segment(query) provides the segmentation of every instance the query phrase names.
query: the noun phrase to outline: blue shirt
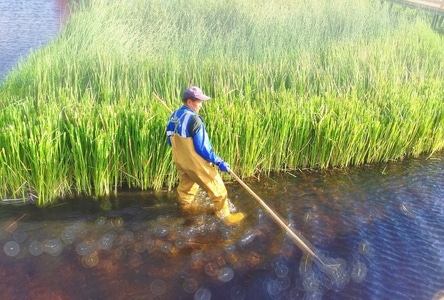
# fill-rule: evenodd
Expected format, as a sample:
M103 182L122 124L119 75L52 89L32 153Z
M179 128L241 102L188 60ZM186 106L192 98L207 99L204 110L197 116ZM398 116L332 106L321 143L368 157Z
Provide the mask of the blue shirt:
M171 115L166 128L168 143L171 147L171 143L170 136L177 134L184 138L192 138L193 140L194 147L197 153L206 160L214 164L221 162L222 160L214 151L209 139L202 117L193 110L184 104L180 109L177 110Z

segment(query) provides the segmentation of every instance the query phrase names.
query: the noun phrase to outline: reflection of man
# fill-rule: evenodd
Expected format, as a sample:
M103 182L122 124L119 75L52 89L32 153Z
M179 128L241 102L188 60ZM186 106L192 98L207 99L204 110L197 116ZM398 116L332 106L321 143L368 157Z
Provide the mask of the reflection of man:
M168 142L172 147L175 164L178 171L179 181L178 191L181 208L186 212L192 212L198 208L198 204L194 201L195 196L199 188L199 186L207 192L213 203L216 216L220 218L226 225L234 225L240 222L245 216L242 212L232 213L230 211L226 188L220 175L212 165L218 166L221 171L230 173L230 166L214 152L204 125L202 117L198 114L203 102L211 99L204 94L200 88L192 86L185 90L182 96L183 106L174 112L172 114L167 124L167 132Z

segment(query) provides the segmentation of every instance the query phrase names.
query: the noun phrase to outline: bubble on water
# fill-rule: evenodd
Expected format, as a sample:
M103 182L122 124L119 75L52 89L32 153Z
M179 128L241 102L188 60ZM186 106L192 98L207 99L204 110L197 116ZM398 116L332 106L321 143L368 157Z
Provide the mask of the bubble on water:
M188 278L184 280L183 286L183 290L187 293L191 294L195 292L198 288L198 283L196 279L192 278Z
M150 285L150 287L151 293L155 296L159 296L163 295L166 291L166 284L163 280L159 279L155 279Z
M166 237L169 233L169 231L167 227L163 226L159 226L159 227L155 229L157 230L155 232L156 236L161 237Z
M287 277L289 272L288 266L281 264L274 268L275 273L277 277Z
M94 247L93 243L87 242L80 242L76 247L76 252L80 255L82 256L90 254L93 250L94 252Z
M89 254L82 256L81 260L83 266L89 268L93 267L97 265L99 261L99 257L97 251L94 251L90 253Z
M102 216L100 216L96 219L95 224L100 227L101 227L105 225L107 220L106 217Z
M248 230L244 233L244 234L239 240L239 242L238 242L241 247L244 247L249 244L253 242L257 235L257 229L253 228L252 228Z
M134 250L135 252L141 254L139 253L143 253L146 250L145 243L143 242L138 242L134 244Z
M291 282L289 277L281 277L283 276L276 278L276 282L278 283L280 288L282 291L288 289L290 286Z
M359 244L358 248L358 252L362 255L368 257L370 256L371 252L371 244L366 240L362 240Z
M63 245L61 241L58 239L52 239L50 240L46 240L44 243L44 251L48 253L53 256L59 256L63 249Z
M124 247L118 247L114 252L114 257L118 260L122 260L126 258L127 253Z
M205 265L205 272L207 275L212 277L217 275L219 270L217 264L210 262Z
M191 252L191 259L194 261L199 261L203 259L204 258L204 254L203 251L199 250L196 249Z
M323 296L323 293L321 292L316 291L311 293L306 293L304 297L302 298L305 300L322 300Z
M30 253L34 256L38 256L42 254L43 252L43 244L41 242L37 241L34 241L30 243L29 248L28 248Z
M320 284L320 282L313 271L309 271L311 272L306 272L302 277L302 283L304 290L308 293L313 293L319 291L321 287Z
M232 300L244 300L246 297L246 292L245 288L241 285L235 285L231 288L230 293L230 295Z
M183 231L182 236L185 238L190 238L194 237L197 233L194 227L190 227L188 228L187 228Z
M350 279L350 275L347 271L347 265L344 259L336 259L331 261L335 263L333 263L334 267L327 267L323 269L326 275L330 278L332 285L332 289L336 291L340 291L342 289L349 283Z
M226 227L226 225L222 223L222 225L220 225L224 227L219 228L219 231L221 235L224 239L229 239L233 237L235 231L231 230L230 228Z
M97 245L99 249L106 250L108 250L112 248L113 242L115 238L115 234L110 232L105 234L97 241Z
M179 249L182 249L185 245L185 243L184 239L180 238L177 238L175 242L175 247Z
M356 261L352 266L351 277L353 281L357 283L361 283L365 279L367 272L367 268L366 264L360 261Z
M202 287L195 292L194 296L194 300L210 300L212 296L212 294L210 290L206 288Z
M76 239L75 230L71 227L66 227L62 232L60 236L62 241L66 244L70 244L74 243L75 239Z
M134 253L130 256L129 262L131 266L136 267L140 266L142 263L143 262L142 257L140 254Z
M132 241L134 238L134 234L133 232L129 230L125 230L124 235L123 233L122 239L125 241Z
M15 241L10 241L6 243L5 243L4 247L4 251L6 255L11 256L15 256L20 252L20 248L19 244Z
M76 221L68 227L66 228L69 230L70 230L79 235L84 235L82 234L86 233L85 224L87 223L83 220L79 220L77 221Z
M233 244L228 244L230 245L226 245L224 248L224 251L227 253L231 253L235 251L236 250L236 246Z
M15 230L12 235L14 240L18 243L23 243L27 238L27 233L25 231L21 230Z
M290 290L289 297L290 300L296 300L303 299L305 292L300 290L296 287L295 287Z
M234 277L234 272L232 268L228 267L224 267L220 269L217 274L218 279L223 282L227 282L231 281Z
M269 279L264 282L266 290L270 296L276 296L280 294L281 292L281 290L279 284L276 280L273 279Z
M161 244L160 250L165 253L170 253L172 250L173 246L171 242L167 241L166 241Z

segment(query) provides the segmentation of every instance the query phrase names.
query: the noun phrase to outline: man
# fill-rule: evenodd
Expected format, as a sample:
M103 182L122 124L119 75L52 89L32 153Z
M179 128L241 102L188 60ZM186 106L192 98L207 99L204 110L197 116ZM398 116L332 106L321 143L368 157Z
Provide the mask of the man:
M169 145L171 146L176 167L178 171L179 179L179 184L178 189L179 200L182 210L186 212L191 212L196 209L197 205L194 201L195 196L198 191L199 186L207 192L213 203L216 216L221 219L224 223L231 226L239 223L245 216L242 212L231 213L226 187L220 175L213 165L219 166L219 170L230 174L230 166L214 152L207 133L205 127L202 117L198 114L201 108L203 103L211 98L205 95L201 89L195 86L191 86L183 92L182 99L184 105L179 109L172 113L167 124L167 136Z

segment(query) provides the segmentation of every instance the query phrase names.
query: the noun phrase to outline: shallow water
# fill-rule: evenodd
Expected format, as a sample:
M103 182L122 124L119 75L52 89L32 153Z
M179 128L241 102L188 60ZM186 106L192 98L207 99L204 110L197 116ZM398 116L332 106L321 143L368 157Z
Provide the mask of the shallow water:
M261 208L253 198L235 182L227 184L232 201L239 209L248 213L247 219L240 227L228 228L210 214L194 216L182 215L176 205L175 193L122 191L118 198L100 201L84 198L72 199L46 209L38 209L32 206L2 205L0 212L0 246L0 295L1 299L292 299L437 299L444 293L444 157L442 153L428 159L424 158L338 171L286 173L246 183L312 245L324 262L340 264L336 269L325 268L303 253ZM201 198L202 204L209 205L208 200Z

